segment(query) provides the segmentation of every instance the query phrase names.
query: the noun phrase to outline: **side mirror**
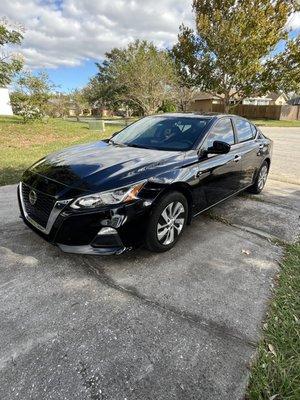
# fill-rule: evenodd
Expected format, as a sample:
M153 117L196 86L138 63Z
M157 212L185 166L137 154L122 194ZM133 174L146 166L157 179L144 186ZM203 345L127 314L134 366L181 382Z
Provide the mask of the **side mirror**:
M207 154L225 154L229 152L231 148L231 147L228 143L221 141L214 141L213 144L213 146L208 148L207 150Z

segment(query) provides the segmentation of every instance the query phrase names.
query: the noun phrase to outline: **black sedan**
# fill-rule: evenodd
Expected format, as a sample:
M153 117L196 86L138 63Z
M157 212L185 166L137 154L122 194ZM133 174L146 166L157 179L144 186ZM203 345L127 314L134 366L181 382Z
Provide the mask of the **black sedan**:
M25 172L19 185L18 192L21 215L27 225L48 241L59 246L65 252L91 254L118 254L144 243L150 250L158 252L168 250L174 245L195 216L226 199L246 189L254 193L259 193L265 185L271 161L272 143L257 127L244 118L231 115L189 114L168 114L145 117L122 130L110 139L71 147L43 158Z

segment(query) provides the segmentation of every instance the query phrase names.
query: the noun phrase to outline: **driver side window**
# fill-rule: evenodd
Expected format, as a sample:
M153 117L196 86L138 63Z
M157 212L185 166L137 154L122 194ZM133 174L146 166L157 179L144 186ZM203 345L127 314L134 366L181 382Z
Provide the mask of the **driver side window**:
M213 142L216 141L221 141L226 143L230 145L232 145L235 143L232 123L230 118L223 118L220 120L213 126L211 131L205 141L205 143L203 147L207 150L208 148L213 146Z

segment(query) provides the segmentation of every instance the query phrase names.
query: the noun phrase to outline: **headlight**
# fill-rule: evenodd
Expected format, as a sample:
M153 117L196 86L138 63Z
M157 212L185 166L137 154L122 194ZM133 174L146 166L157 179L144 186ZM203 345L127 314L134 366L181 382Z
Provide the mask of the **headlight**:
M146 182L141 182L134 185L121 188L110 191L98 193L78 198L69 206L74 209L79 209L94 208L99 207L103 205L112 205L120 203L124 203L129 202L137 198L138 194Z

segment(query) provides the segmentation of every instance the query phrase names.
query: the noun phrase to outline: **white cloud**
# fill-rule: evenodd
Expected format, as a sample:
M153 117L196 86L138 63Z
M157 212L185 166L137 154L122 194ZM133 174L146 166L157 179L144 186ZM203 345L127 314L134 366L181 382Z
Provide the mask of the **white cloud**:
M291 16L289 21L288 23L288 27L293 30L300 29L300 12L296 12Z
M170 46L176 41L179 25L183 22L189 25L193 25L193 16L191 8L192 0L43 0L0 0L0 15L6 16L13 21L23 24L25 31L22 52L26 60L27 66L33 68L65 66L74 66L79 65L86 60L101 60L106 52L115 47L125 46L128 42L137 38L151 40L159 46ZM288 26L294 30L300 28L300 11L291 17Z
M1 0L0 14L6 16L13 21L20 22L25 28L24 40L22 46L22 52L26 60L27 65L32 68L66 66L75 66L89 59L101 60L105 52L114 47L124 46L130 41L137 38L151 40L159 46L169 46L176 41L179 25L183 22L189 25L193 25L193 17L191 9L191 0L66 0L59 2L52 0L45 1L33 0Z

